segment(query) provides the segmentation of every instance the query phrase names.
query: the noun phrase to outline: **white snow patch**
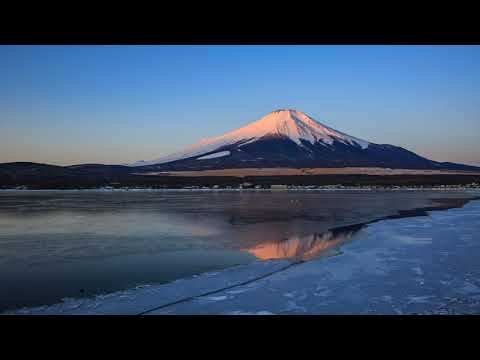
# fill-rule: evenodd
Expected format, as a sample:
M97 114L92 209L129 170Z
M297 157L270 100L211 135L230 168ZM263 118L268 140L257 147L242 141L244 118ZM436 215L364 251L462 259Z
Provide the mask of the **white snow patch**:
M221 157L228 156L230 155L230 151L223 151L219 152L207 155L200 157L197 158L197 160L203 160L217 158Z
M202 299L210 301L222 301L227 299L227 296L213 296L209 297L202 297L198 299Z

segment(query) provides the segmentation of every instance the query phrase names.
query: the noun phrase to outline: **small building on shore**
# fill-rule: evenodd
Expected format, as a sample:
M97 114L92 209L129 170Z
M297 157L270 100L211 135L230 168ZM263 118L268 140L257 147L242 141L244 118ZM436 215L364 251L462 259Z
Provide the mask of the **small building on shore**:
M254 184L249 182L245 182L241 184L240 183L239 188L243 189L247 189L255 187L254 186Z

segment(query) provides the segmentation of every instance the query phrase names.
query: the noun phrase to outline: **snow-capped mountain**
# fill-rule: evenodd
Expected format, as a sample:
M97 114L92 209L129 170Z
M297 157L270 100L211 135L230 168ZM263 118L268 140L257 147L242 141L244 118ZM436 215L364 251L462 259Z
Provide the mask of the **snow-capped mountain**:
M315 120L302 112L289 109L281 109L272 112L258 120L243 127L220 136L205 139L181 151L150 161L139 161L131 166L145 166L150 168L170 170L196 170L230 168L275 167L373 167L427 169L460 169L468 166L457 164L441 163L429 160L398 146L376 144L346 134L329 127Z
M368 142L339 132L318 122L301 112L294 110L278 110L272 112L261 118L261 119L236 130L229 132L221 136L205 139L179 152L147 162L143 161L133 165L146 165L159 164L202 155L219 149L228 146L235 145L239 148L248 144L270 136L284 137L294 142L299 146L303 147L303 142L307 141L313 144L317 143L327 145L332 145L335 140L340 141L346 144L357 146L364 148L368 147ZM229 155L224 152L224 156Z

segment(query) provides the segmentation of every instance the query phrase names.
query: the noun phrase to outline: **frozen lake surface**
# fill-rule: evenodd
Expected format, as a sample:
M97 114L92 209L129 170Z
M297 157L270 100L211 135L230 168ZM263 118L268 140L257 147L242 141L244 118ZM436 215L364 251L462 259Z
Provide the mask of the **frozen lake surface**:
M413 209L432 206L432 199L470 198L473 194L436 192L327 193L277 192L247 193L176 193L172 192L114 193L62 191L1 192L0 198L0 282L2 289L0 304L2 310L59 303L63 298L74 298L52 306L20 310L20 313L90 313L137 314L141 313L206 314L371 313L478 312L480 270L477 260L480 247L477 235L480 228L480 201L472 201L462 208L432 212L429 217L412 217L381 221L365 226L348 227Z

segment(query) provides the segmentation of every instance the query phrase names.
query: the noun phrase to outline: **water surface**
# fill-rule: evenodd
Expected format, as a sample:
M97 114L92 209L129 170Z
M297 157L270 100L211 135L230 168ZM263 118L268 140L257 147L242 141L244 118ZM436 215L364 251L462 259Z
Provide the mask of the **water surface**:
M110 292L148 283L162 283L208 271L259 260L287 258L307 260L320 256L337 254L342 243L353 240L362 226L342 228L349 225L366 223L373 220L394 215L401 211L432 206L432 199L469 198L470 194L458 192L298 192L253 192L171 192L155 191L133 192L71 191L0 191L0 310L55 303L66 297L78 297Z

